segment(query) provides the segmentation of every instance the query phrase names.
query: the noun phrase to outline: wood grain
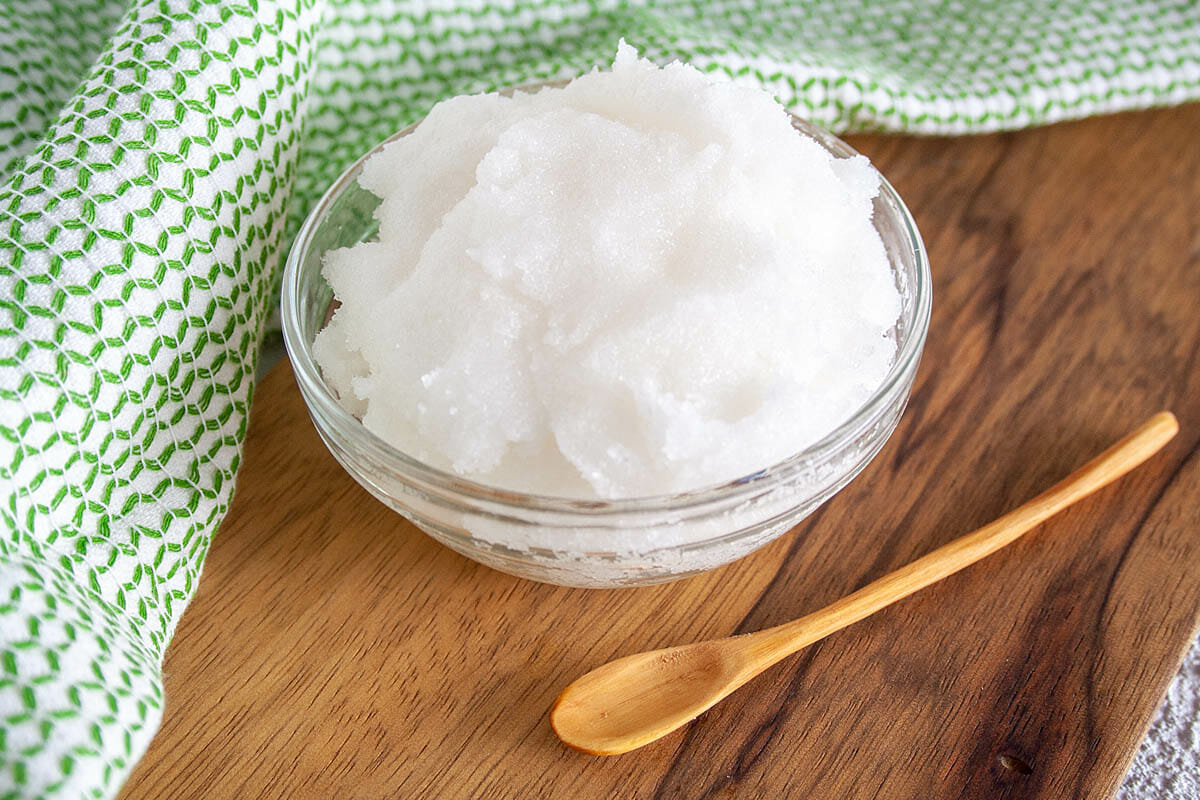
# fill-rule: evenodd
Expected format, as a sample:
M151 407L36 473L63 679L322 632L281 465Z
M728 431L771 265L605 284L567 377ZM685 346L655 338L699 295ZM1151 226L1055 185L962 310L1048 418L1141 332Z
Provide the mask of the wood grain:
M637 749L678 729L781 660L973 564L1008 545L1053 516L1124 475L1158 452L1178 431L1177 419L1168 411L1159 412L1114 445L1046 491L977 530L952 541L816 611L772 628L624 656L601 666L572 682L555 701L549 716L551 728L569 747L594 755L618 755Z
M687 581L636 590L574 590L529 583L487 570L435 544L359 490L323 449L285 365L259 387L234 507L212 548L198 594L181 622L165 663L167 702L163 728L125 789L124 798L474 797L1108 798L1113 794L1196 627L1200 596L1200 153L1200 105L971 139L853 138L906 198L929 245L935 280L934 319L911 407L888 445L859 479L791 533L738 563ZM632 754L604 759L569 751L554 738L545 715L558 690L591 668L622 654L767 627L813 610L988 521L1049 485L1160 407L1176 411L1182 431L1161 455L1004 551L786 660L683 730Z

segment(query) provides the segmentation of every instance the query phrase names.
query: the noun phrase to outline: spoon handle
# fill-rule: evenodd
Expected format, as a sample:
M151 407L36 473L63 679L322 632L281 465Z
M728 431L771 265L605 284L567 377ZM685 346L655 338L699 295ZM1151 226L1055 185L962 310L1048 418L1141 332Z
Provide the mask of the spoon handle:
M893 603L950 575L1006 546L1045 520L1137 467L1164 446L1178 431L1177 419L1170 412L1164 411L1156 414L1131 433L1048 490L994 521L941 547L818 611L785 624L746 636L744 640L749 658L748 671L755 674L794 652L860 620Z

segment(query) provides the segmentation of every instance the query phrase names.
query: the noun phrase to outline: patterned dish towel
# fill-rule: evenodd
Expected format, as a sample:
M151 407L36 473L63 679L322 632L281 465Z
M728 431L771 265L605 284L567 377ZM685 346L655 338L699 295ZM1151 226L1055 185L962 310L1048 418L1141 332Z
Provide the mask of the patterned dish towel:
M610 60L621 35L654 60L686 59L704 69L767 87L800 114L832 128L940 133L988 131L1200 98L1200 5L1190 0L959 0L828 0L716 2L555 2L532 0L409 2L281 0L3 0L0 4L0 797L112 797L147 746L162 717L162 654L193 591L212 535L228 508L245 428L258 348L272 310L282 258L304 212L343 167L381 138L417 119L440 97L542 79L565 78ZM1195 749L1183 748L1174 769L1198 775Z

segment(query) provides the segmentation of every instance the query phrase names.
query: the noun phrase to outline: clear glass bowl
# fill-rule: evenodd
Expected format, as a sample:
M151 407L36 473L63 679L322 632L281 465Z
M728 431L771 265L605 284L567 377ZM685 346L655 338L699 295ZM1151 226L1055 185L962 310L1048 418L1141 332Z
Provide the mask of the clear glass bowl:
M282 285L282 321L286 345L301 392L322 439L339 463L371 494L443 544L487 566L525 578L569 586L610 587L660 583L706 571L746 555L790 529L848 483L877 454L894 429L907 403L930 321L931 281L925 250L912 217L892 187L885 180L874 206L874 223L886 247L904 303L894 334L899 353L890 374L868 401L837 429L792 457L731 482L681 494L609 501L569 499L522 494L477 484L419 462L380 439L341 406L312 359L311 344L331 313L332 292L321 274L323 253L373 238L378 225L371 215L380 200L356 183L364 161L386 141L351 166L322 197L302 227L289 254ZM840 158L856 152L839 139L796 118L792 124Z

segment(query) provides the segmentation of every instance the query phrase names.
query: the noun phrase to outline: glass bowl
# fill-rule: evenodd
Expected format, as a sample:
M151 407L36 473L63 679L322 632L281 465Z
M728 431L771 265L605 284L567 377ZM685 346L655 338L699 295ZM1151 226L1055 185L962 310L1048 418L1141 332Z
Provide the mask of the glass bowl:
M740 558L789 530L853 479L880 450L893 431L907 403L928 328L931 306L931 278L924 247L912 217L892 187L884 180L874 206L874 224L884 242L902 299L902 314L893 332L899 353L889 375L863 406L826 437L787 459L730 482L680 494L608 501L569 499L525 494L483 486L421 463L379 438L340 405L312 358L312 342L331 314L332 292L321 274L323 253L373 238L378 226L372 215L380 200L356 183L364 161L387 143L410 132L412 127L396 134L354 163L325 193L304 223L289 253L282 284L282 322L286 346L302 394L321 438L346 471L374 496L441 543L482 564L524 578L568 586L609 587L654 584L696 574ZM851 157L856 151L835 137L795 117L792 124L838 157Z

